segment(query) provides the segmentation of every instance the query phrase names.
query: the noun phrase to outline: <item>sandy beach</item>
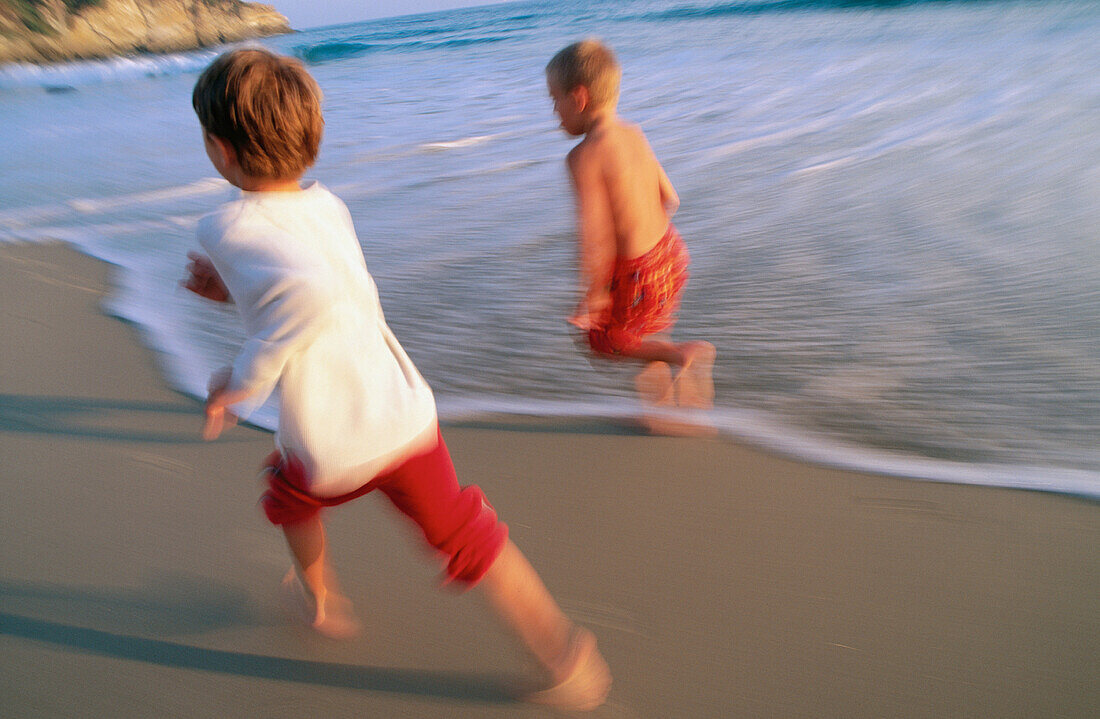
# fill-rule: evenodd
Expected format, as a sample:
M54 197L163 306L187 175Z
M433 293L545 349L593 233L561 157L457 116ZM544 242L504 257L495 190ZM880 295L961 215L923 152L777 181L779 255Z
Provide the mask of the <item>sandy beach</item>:
M812 466L719 440L643 436L622 430L518 422L444 427L461 478L482 485L566 612L595 631L616 679L610 701L594 717L1088 717L1100 703L1100 508L1093 502L1068 496L887 478ZM0 488L0 717L541 717L555 713L511 700L509 689L523 674L525 663L476 594L436 590L438 566L381 497L368 497L330 513L334 560L366 626L362 638L341 644L307 634L283 617L276 587L289 562L281 538L257 510L256 468L272 445L269 433L238 426L214 444L200 441L200 403L169 389L133 327L100 313L111 269L64 246L0 246Z

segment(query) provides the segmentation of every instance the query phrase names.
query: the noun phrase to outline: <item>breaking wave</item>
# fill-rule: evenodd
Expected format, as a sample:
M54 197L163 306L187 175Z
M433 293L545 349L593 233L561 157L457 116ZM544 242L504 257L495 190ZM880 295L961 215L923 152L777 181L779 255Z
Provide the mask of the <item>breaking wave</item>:
M97 60L77 61L51 65L38 65L18 63L0 67L0 91L33 88L40 88L50 92L70 92L83 87L111 83L122 83L141 78L177 75L200 71L219 53L215 49L167 55L139 55Z

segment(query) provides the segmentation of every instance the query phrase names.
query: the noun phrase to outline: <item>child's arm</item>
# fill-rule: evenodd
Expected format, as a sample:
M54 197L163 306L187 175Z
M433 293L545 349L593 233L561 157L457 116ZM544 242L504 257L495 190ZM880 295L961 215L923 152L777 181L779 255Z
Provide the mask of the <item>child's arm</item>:
M336 302L327 288L307 274L289 272L286 267L258 264L248 269L252 284L238 292L234 289L239 307L243 302L247 337L236 356L219 405L233 405L246 418L264 402L275 388L290 358L306 348L330 320L330 311Z
M616 251L615 232L606 185L598 162L583 146L579 146L569 153L567 161L576 196L578 215L578 235L580 270L583 295L577 309L568 321L585 330L594 325L610 304L609 288Z
M203 431L203 438L207 440L215 440L224 429L235 424L237 419L236 415L229 411L229 407L251 396L252 391L242 390L231 391L228 389L232 371L232 367L227 367L211 376L208 388L208 396L205 407L205 421Z
M270 276L269 268L257 267L254 276L261 278L256 292L241 295L251 303L249 309L252 319L252 330L232 365L212 375L208 388L203 435L206 440L216 439L225 428L234 424L237 418L231 407L238 404L246 417L266 399L275 386L290 356L308 344L325 321L325 312L332 303L315 285L291 275Z
M264 402L275 388L289 358L309 344L328 320L329 313L334 303L328 287L313 274L308 253L290 258L277 242L263 236L252 237L219 235L216 227L203 233L204 225L200 224L199 239L219 277L226 280L227 296L232 296L244 321L247 338L237 353L230 371L224 383L211 381L211 402L208 413L214 421L232 404L234 413L246 418Z
M233 302L232 298L223 280L208 257L195 252L188 252L190 262L187 267L188 275L187 279L182 283L185 288L205 298L219 302Z
M658 177L661 203L670 218L675 214L680 204L680 199L672 184L660 163L658 161Z

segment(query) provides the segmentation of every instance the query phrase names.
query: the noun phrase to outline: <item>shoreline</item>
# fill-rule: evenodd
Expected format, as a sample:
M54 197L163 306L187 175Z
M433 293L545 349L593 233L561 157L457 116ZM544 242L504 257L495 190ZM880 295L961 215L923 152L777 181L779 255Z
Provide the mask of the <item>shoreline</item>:
M797 717L1087 716L1100 699L1095 685L1100 521L1095 502L1057 494L899 479L807 464L729 441L573 431L578 427L532 427L530 423L452 422L443 427L461 478L482 485L566 612L595 631L616 678L610 703L592 716L669 717L783 716ZM256 513L255 467L271 447L268 433L240 426L214 444L199 440L200 403L169 388L132 326L101 313L109 266L63 245L0 246L0 329L6 339L0 357L0 449L5 459L0 566L0 690L18 716L147 716L151 705L163 716L294 716L322 706L330 716L544 717L543 709L511 703L499 689L522 669L514 652L473 596L435 591L435 567L382 502L366 498L331 514L335 561L368 629L360 641L338 645L300 634L280 616L275 588L288 562L280 538Z
M648 435L641 413L679 424L695 425L705 435L778 458L838 470L916 481L1048 492L1100 503L1100 472L1078 467L994 463L990 461L961 461L944 456L929 457L848 443L841 439L813 433L807 429L782 424L758 411L716 407L704 416L672 410L667 415L629 402L609 408L597 402L578 404L548 400L513 400L510 404L467 399L436 398L442 426L510 429L521 426L534 431L572 431L578 433ZM177 391L196 400L205 384L205 374L196 379L194 366L180 359L188 354L165 328L150 326L146 318L125 303L115 302L105 313L136 328L142 344L156 354L161 378ZM266 406L256 414L250 425L264 431L274 431L274 417ZM70 246L75 251L105 262L75 243ZM132 267L120 267L119 272L134 273Z

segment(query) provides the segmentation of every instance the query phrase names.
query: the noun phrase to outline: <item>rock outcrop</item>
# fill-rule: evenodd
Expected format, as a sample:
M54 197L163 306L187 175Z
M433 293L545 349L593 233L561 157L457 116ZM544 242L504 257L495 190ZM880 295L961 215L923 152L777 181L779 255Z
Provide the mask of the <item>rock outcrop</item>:
M0 0L0 63L17 61L39 63L96 58L147 52L156 53L177 52L250 38L291 32L288 20L269 6L236 0Z

